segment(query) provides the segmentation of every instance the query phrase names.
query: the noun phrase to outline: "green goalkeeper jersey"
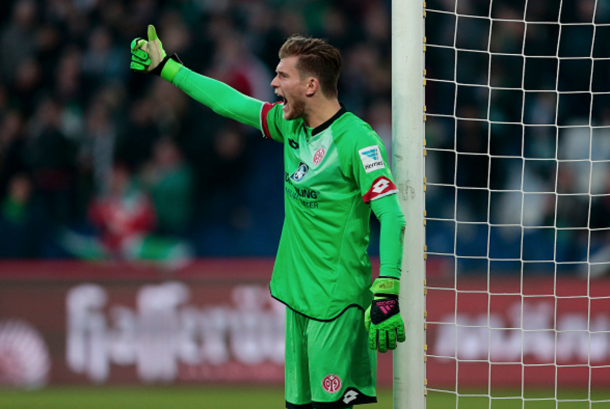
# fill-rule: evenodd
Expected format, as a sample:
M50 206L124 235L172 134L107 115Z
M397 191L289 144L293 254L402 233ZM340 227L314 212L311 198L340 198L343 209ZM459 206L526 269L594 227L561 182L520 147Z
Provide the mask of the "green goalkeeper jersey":
M367 251L369 236L370 202L397 192L387 162L385 149L381 140L368 124L343 109L325 123L314 129L305 126L302 119L287 121L282 118L282 104L264 104L261 115L261 127L264 135L284 144L284 164L285 219L270 286L273 297L281 301L297 312L318 320L332 320L352 305L366 309L371 304L371 266Z
M284 143L285 175L284 179L286 216L271 283L271 294L299 313L318 320L331 320L351 305L366 309L371 303L371 268L367 253L371 206L381 222L380 241L380 275L400 279L401 272L404 219L396 196L391 196L397 192L391 176L382 142L369 125L342 109L331 119L315 129L305 127L302 119L287 121L282 118L282 105L270 104L245 96L227 85L196 73L170 59L167 64L174 64L176 73L171 82L196 100L209 107L219 114L262 130L265 136Z

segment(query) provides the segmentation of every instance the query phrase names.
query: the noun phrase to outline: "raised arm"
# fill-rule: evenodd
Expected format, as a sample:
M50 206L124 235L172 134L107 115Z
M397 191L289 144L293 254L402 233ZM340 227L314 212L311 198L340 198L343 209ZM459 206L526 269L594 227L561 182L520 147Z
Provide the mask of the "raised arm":
M263 102L250 97L221 82L196 73L185 67L176 55L167 56L157 35L154 26L148 25L148 41L138 37L132 41L131 46L132 59L130 67L135 72L155 74L175 85L195 100L207 106L218 114L251 126L261 130L261 113Z

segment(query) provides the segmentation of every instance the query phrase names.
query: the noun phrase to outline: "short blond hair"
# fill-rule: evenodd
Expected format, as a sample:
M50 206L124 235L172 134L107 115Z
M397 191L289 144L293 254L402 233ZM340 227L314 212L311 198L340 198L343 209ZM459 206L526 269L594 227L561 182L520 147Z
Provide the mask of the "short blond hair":
M281 59L292 56L299 56L296 67L301 76L311 75L317 78L320 82L322 93L327 97L338 97L338 82L342 66L342 59L339 50L322 39L316 38L306 37L299 35L293 35L285 41L279 51L279 58Z

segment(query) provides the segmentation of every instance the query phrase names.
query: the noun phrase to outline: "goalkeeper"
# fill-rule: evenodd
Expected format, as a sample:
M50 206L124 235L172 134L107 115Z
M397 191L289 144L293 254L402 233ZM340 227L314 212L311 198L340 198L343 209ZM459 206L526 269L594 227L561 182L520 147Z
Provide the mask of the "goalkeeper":
M270 285L271 295L287 306L286 327L285 396L287 408L349 408L357 404L376 402L376 351L385 352L405 340L404 325L399 313L398 296L405 220L399 206L383 143L369 125L347 111L338 101L337 85L342 63L339 50L322 40L297 36L289 37L278 52L280 60L271 85L281 101L274 103L265 103L244 95L222 83L185 68L176 55L167 56L153 26L148 26L148 39L136 38L131 45L131 69L137 72L156 74L219 114L261 130L264 137L283 143L284 162L285 219ZM380 221L380 275L371 286L371 266L367 251L371 208Z

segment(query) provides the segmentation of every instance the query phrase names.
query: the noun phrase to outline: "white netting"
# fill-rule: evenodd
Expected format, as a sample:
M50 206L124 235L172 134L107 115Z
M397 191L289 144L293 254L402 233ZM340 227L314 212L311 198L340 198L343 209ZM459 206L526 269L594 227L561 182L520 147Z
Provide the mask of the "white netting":
M428 396L454 400L457 408L610 408L610 268L610 0L434 0L426 3L426 89L427 123L426 192L427 288Z

